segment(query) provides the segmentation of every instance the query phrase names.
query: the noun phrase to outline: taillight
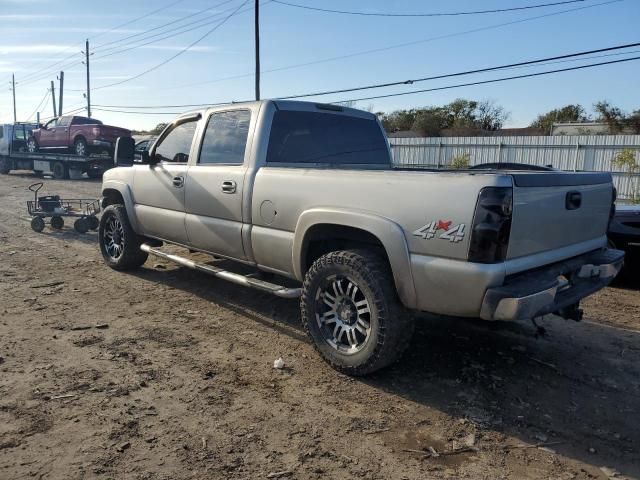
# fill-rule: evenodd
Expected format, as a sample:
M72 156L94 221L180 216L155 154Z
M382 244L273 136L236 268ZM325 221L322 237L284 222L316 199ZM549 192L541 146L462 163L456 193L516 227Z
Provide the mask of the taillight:
M617 199L617 189L614 187L612 187L612 200L610 210L609 221L610 221L614 218L616 210L616 203L615 203Z
M496 263L505 260L509 241L513 207L513 193L511 187L485 187L480 191L474 216L468 259L470 262L487 263Z
M92 131L93 135L97 136L100 135L101 131L99 127L95 127L91 129L93 130Z

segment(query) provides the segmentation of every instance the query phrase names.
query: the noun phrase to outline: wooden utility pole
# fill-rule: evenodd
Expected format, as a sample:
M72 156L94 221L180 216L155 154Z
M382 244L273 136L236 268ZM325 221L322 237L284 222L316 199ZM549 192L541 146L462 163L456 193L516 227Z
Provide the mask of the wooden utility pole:
M12 74L12 85L13 105L13 111L14 123L17 121L16 104L15 83L15 74Z
M86 84L87 84L86 88L87 110L87 115L90 119L91 115L91 109L90 86L90 64L89 55L90 57L89 48L89 42L87 38L86 42L85 51L86 77Z
M60 71L59 82L59 99L58 108L61 116L63 113L63 99L64 79L64 71Z
M56 117L58 116L56 106L55 87L53 79L51 82L51 92L52 98L53 112L53 116Z
M259 17L259 4L260 0L255 0L255 99L260 101L260 50Z

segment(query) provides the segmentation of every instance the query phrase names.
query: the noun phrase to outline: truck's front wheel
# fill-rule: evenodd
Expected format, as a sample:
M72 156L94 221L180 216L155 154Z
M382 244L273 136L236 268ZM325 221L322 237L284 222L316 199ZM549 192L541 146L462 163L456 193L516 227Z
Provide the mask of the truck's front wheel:
M140 246L142 242L141 238L137 235L131 226L124 205L111 205L105 209L100 221L99 230L99 242L102 255L107 265L116 270L127 270L136 268L144 264L147 259L148 254L140 250Z
M317 259L306 274L301 301L301 308L303 325L311 337L317 350L332 367L349 375L365 375L387 366L399 359L409 343L414 325L410 314L402 307L397 296L389 267L383 259L365 250L334 251Z

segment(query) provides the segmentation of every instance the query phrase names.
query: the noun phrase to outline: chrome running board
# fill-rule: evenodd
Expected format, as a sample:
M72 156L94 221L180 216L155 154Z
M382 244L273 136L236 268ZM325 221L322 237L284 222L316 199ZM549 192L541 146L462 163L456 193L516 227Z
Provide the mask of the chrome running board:
M282 298L297 298L301 296L301 288L289 288L252 277L230 272L214 266L195 262L187 258L163 252L146 244L142 244L140 248L143 251L150 254L173 262L186 267L203 272L221 279L237 284L257 289L262 291L267 292Z

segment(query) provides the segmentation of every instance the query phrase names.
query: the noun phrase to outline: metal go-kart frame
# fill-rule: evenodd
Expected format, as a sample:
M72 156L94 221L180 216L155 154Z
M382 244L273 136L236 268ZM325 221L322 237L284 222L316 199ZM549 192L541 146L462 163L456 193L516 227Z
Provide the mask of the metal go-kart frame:
M61 198L57 195L39 196L38 193L44 185L43 182L37 182L27 188L34 193L34 200L27 201L27 206L28 214L32 217L31 224L31 228L37 232L41 232L45 226L45 219L50 218L50 224L51 228L58 230L63 228L64 222L63 217L75 217L74 229L80 233L85 233L90 230L96 230L99 226L99 221L97 215L100 211L99 199L69 199Z

